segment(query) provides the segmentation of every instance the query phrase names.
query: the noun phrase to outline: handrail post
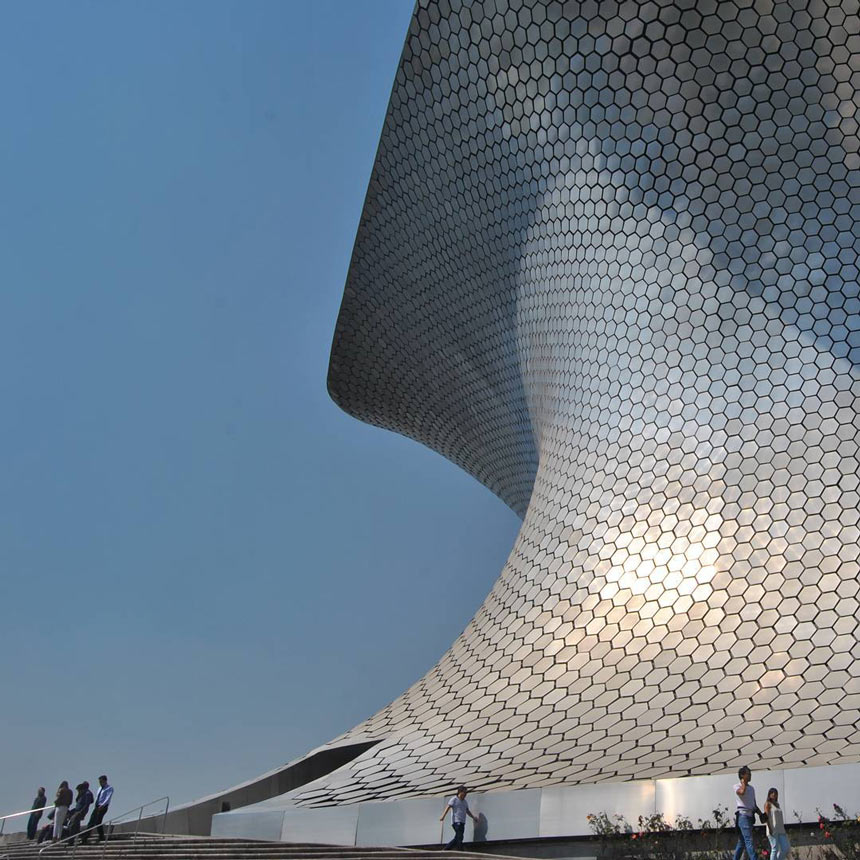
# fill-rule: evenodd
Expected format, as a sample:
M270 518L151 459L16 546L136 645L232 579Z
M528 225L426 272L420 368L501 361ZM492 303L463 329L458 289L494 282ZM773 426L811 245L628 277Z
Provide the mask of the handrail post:
M108 822L105 826L105 838L101 841L102 847L101 858L103 859L105 855L108 841L112 832L110 823Z
M140 825L142 818L143 807L140 808L137 824L131 842L136 843L138 835L140 829Z

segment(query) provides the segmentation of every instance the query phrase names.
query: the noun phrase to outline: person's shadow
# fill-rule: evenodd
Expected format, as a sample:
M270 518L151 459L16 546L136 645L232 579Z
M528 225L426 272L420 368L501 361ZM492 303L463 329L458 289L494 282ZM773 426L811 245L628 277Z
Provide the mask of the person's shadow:
M487 840L488 824L488 819L484 813L480 812L478 815L478 821L474 822L473 839L476 842L482 842Z

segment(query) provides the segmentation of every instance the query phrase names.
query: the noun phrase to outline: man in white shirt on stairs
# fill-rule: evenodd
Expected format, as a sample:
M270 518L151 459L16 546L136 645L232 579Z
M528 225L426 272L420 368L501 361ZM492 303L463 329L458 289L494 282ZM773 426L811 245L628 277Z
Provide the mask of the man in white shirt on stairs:
M102 823L107 813L114 791L113 787L108 784L108 780L106 775L100 775L99 780L100 788L96 796L95 805L87 826L87 830L82 833L81 838L82 844L86 844L93 828L97 826L98 837L99 843L105 840L105 831Z
M452 809L452 824L455 834L443 850L463 850L463 842L466 820L467 816L471 817L476 824L480 821L470 810L466 798L467 790L465 786L460 786L457 790L456 795L449 800L439 821L444 821L448 811Z

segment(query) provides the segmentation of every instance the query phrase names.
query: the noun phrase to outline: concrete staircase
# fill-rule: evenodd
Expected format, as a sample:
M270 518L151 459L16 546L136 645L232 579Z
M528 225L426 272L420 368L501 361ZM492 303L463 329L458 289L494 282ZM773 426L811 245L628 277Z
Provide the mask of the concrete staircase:
M39 847L32 842L8 843L0 847L0 860L72 860L74 850L74 860L444 860L451 860L453 855L466 860L487 860L487 855L460 851L456 855L438 850L424 850L377 847L347 847L312 844L275 843L249 840L199 837L155 836L148 834L134 838L122 835L113 837L105 845L97 844L52 847L39 856Z

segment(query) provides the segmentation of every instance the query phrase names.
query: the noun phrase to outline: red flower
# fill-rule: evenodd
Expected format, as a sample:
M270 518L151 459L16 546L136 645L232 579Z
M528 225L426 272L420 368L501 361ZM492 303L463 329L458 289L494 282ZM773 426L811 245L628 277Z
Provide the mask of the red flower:
M826 830L824 834L825 838L830 838L831 836L832 835L828 832Z

